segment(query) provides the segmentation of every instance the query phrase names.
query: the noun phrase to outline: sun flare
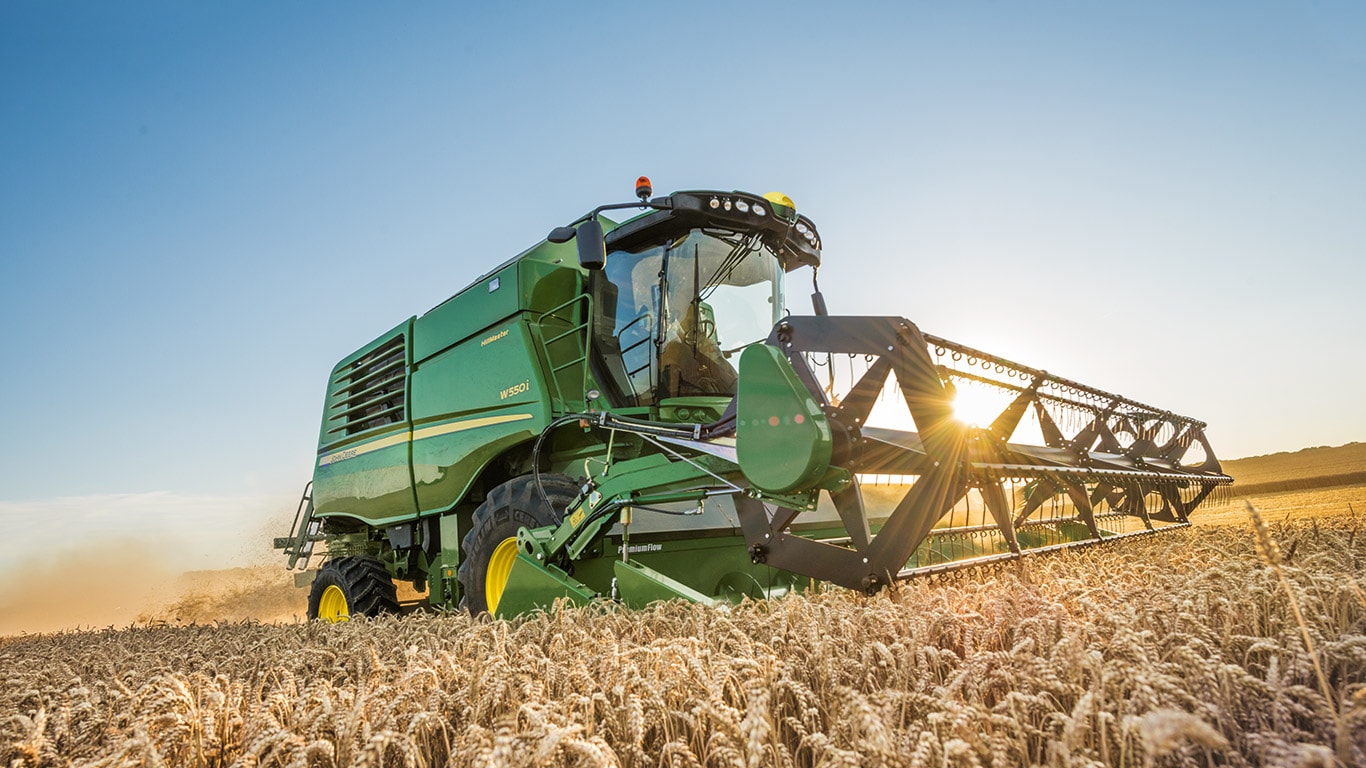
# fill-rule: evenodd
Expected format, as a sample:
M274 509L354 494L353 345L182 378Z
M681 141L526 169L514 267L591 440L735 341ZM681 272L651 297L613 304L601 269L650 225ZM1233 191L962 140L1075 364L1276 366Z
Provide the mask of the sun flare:
M954 417L967 425L981 427L990 426L1008 403L999 392L987 388L959 385L953 399Z

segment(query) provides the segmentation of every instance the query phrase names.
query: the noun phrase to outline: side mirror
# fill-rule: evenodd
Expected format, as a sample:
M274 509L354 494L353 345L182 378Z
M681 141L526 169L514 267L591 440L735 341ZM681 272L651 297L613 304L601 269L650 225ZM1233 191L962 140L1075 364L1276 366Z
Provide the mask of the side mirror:
M561 244L567 242L575 237L576 231L573 227L567 226L556 227L547 237L547 240L552 243Z
M817 289L811 296L814 311L817 316L828 316L828 312L825 300L822 293Z
M606 256L604 234L601 223L595 218L590 218L579 226L576 233L579 261L582 267L589 270L601 270L605 266Z

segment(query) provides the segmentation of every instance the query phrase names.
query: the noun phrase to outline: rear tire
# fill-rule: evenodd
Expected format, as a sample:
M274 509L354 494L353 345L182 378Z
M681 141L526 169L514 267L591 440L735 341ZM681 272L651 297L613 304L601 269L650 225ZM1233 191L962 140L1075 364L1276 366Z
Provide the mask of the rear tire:
M579 493L579 485L566 475L545 473L539 476L546 498L542 497L536 486L536 476L528 474L512 479L493 489L474 513L471 529L462 542L463 555L458 574L462 596L458 606L474 615L494 612L516 553L507 541L514 541L520 527L536 528L559 524L564 511Z
M311 587L308 608L308 617L332 623L347 621L350 617L359 615L372 616L399 611L395 585L387 569L377 558L362 556L350 556L329 560L318 572Z

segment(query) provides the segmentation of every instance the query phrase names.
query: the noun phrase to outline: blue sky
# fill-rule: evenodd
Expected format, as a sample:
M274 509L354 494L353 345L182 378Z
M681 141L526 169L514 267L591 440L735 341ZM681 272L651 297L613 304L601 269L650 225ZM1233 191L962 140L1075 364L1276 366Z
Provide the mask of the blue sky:
M20 520L61 521L70 531L146 500L150 527L187 527L207 508L230 536L235 514L283 515L309 475L325 377L336 360L403 318L427 310L483 272L598 203L629 199L636 175L650 174L659 190L710 188L786 191L821 228L825 249L821 283L833 313L906 315L922 329L1208 421L1216 450L1226 458L1366 439L1361 332L1366 328L1366 13L1358 3L698 3L686 4L69 3L13 1L0 5L0 326L6 346L1 370L0 512ZM804 273L790 293L807 293Z

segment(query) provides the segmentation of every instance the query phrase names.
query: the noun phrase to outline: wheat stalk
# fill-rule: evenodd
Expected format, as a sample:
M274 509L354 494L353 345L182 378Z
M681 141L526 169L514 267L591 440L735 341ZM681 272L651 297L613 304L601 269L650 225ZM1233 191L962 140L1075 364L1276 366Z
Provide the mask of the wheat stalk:
M895 594L868 598L833 589L720 611L700 606L664 603L640 611L565 607L508 622L414 614L345 624L166 626L0 639L0 766L316 766L361 764L545 766L844 765L1135 765L1208 761L1240 765L1320 760L1324 753L1344 764L1366 763L1366 608L1352 579L1366 553L1366 543L1345 515L1320 521L1317 538L1306 520L1248 537L1245 529L1190 529L1114 547L1032 560L1027 582L1010 568L904 587ZM1277 536L1299 541L1293 570L1277 554ZM1294 616L1303 642L1283 643L1287 616ZM1317 683L1297 682L1312 665Z
M1348 747L1346 742L1347 734L1344 729L1338 703L1329 685L1318 658L1316 649L1294 591L1285 572L1281 550L1257 508L1249 501L1245 501L1245 506L1252 519L1259 551L1264 560L1272 567L1288 600L1302 639L1313 667L1318 685L1328 707L1335 726L1338 758L1346 762Z

